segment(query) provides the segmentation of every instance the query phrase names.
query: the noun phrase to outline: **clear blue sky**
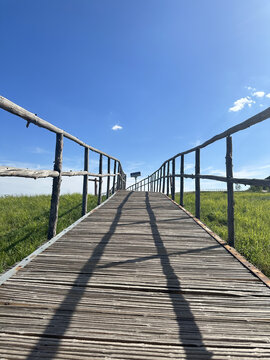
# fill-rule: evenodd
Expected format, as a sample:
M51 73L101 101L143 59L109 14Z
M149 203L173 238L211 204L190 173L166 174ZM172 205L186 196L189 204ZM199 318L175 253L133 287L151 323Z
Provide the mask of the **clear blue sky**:
M109 153L120 159L126 172L141 171L145 176L157 169L165 159L197 144L270 106L270 45L270 0L264 0L135 0L48 0L44 1L28 0L0 0L1 66L1 95L9 99L78 137L93 146ZM47 168L52 168L54 136L45 130L32 126L26 129L25 121L0 110L1 126L0 149L0 165L8 165ZM270 175L270 151L269 147L270 119L240 135L234 136L234 171L238 176L263 177ZM202 171L210 173L220 173L224 170L225 142L223 141L202 152ZM37 180L0 179L1 194L12 192L21 193L34 191L37 187ZM83 149L65 140L64 167L70 169L81 169ZM47 181L39 180L41 192L51 191ZM72 186L65 185L65 192L78 190L78 178ZM194 157L187 157L187 167L191 167ZM111 130L116 124L123 129ZM217 189L221 184L213 184Z

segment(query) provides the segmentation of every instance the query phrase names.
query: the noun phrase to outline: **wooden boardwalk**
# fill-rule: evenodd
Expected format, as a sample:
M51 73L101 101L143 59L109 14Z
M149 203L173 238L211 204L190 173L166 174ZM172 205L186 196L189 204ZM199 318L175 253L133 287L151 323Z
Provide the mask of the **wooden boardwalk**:
M115 359L144 359L148 360L173 359L270 359L270 290L230 254L188 215L162 194L156 193L119 191L116 195L66 234L0 287L1 310L0 339L0 359Z

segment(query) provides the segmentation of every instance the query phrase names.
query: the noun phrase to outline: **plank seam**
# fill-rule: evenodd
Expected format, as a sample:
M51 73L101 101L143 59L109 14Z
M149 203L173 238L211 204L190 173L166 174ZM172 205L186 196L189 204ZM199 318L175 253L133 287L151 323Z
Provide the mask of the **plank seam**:
M252 264L242 255L234 248L228 245L226 241L225 241L214 232L208 227L202 221L198 219L191 213L182 206L173 200L168 196L166 194L162 194L178 207L182 210L190 217L202 228L215 240L224 248L246 268L256 277L260 280L269 288L270 288L270 279L260 271L257 267Z
M0 286L16 273L23 268L41 253L51 246L54 243L71 230L75 227L81 222L101 207L117 194L117 190L111 197L107 199L99 205L83 216L77 220L72 224L68 227L63 230L57 235L42 245L33 252L26 257L10 269L4 273L0 276Z

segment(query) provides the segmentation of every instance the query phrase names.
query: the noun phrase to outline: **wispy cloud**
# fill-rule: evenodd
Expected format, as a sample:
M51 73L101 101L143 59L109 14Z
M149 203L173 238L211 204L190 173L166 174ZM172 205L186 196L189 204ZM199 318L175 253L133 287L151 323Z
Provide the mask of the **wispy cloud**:
M256 88L254 88L250 86L246 86L245 88L249 90L256 91Z
M264 97L265 93L264 91L257 91L252 94L252 95L256 97L260 98Z
M47 154L51 153L51 152L45 149L38 147L36 147L30 151L34 154Z
M249 97L251 96L248 96L241 98L237 100L234 102L234 106L230 108L229 109L230 112L237 112L243 109L245 105L248 105L249 107L256 102Z
M137 170L139 171L143 168L145 172L145 162L139 161L125 161L124 167L127 172L132 171L137 171ZM150 169L146 169L147 172Z
M270 93L266 93L266 92L261 90L257 92L256 88L249 86L245 86L245 88L249 91L250 95L241 98L235 101L233 106L229 108L229 112L237 112L243 109L246 105L251 109L252 105L256 103L257 100L259 106L262 107L265 105L260 104L260 100L266 97L266 98L270 98Z
M116 124L116 126L115 124L112 128L112 130L117 131L117 130L121 130L124 128L121 126Z
M192 142L190 142L190 144L193 148L194 147L201 145L202 141L198 139Z
M193 170L194 170L195 166L195 165L191 163L187 163L186 165L185 163L184 170L184 171Z

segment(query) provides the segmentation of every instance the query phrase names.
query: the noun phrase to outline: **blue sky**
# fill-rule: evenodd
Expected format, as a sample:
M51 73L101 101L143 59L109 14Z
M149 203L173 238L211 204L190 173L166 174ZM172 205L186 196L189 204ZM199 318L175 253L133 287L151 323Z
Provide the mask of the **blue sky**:
M240 122L270 106L270 46L270 0L190 0L129 0L48 0L44 1L28 0L0 0L1 64L1 95L37 114L44 119L66 130L91 145L120 159L127 174L134 171L141 171L145 176L154 171L166 158L187 149ZM0 146L0 165L36 168L51 168L53 159L54 135L32 125L27 129L23 120L0 110L1 125ZM234 137L234 175L261 178L270 175L270 152L269 145L270 119ZM51 180L38 180L1 178L0 183L0 194L50 192ZM221 141L202 151L202 172L221 174L225 171L225 142ZM69 169L82 169L83 149L66 140L64 146L64 168ZM81 179L67 179L63 185L63 192L81 191ZM186 158L186 167L193 171L194 155ZM203 182L202 187L220 188L222 184ZM96 168L98 158L92 158L92 171ZM122 128L113 131L115 124Z

